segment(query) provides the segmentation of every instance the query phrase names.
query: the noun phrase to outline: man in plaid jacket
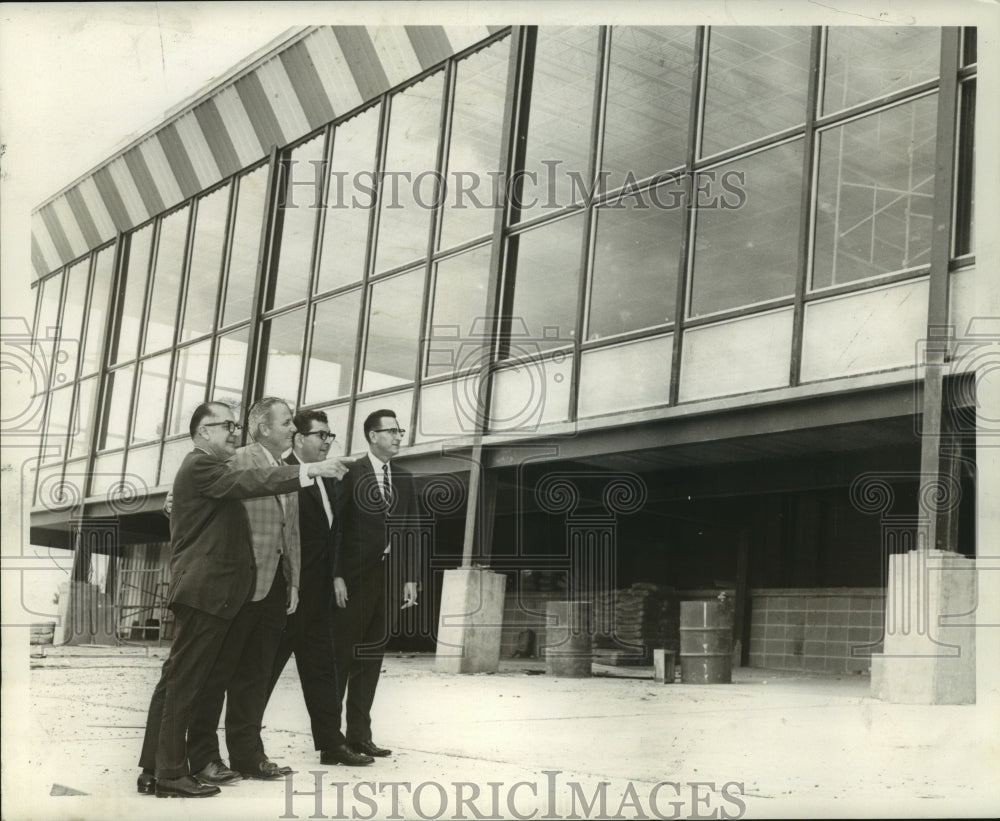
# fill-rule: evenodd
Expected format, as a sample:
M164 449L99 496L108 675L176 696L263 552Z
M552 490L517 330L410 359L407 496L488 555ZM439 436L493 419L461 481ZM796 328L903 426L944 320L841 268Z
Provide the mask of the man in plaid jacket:
M199 702L196 719L188 738L188 755L192 771L205 783L228 784L242 777L270 780L281 778L292 771L267 759L260 734L262 719L266 705L270 672L288 613L297 609L301 561L297 492L244 500L249 519L256 570L255 588L228 637ZM247 426L254 443L238 449L229 462L233 469L263 468L283 464L281 455L290 448L295 430L290 409L283 400L267 396L250 407ZM217 732L224 698L227 694L225 726L230 763L228 768L222 763Z

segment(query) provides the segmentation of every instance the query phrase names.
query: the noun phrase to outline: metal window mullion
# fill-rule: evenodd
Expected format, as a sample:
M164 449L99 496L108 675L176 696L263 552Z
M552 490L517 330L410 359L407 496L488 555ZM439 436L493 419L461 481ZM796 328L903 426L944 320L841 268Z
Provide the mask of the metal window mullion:
M789 378L789 385L794 387L800 383L804 327L805 295L810 278L812 238L812 207L817 195L816 191L818 167L815 162L817 134L815 126L819 97L821 70L824 53L824 30L820 27L812 27L809 84L806 97L806 114L800 199L800 213L796 279L794 294L793 321Z
M228 271L231 258L232 235L235 229L235 219L238 200L239 177L235 175L229 181L229 196L223 232L223 244L220 262L220 267L216 293L215 308L212 319L212 327L209 337L210 344L207 368L205 376L206 383L202 401L208 401L213 394L217 365L217 360L223 315L225 299L228 283Z
M166 420L172 383L173 365L176 344L180 332L179 328L185 304L184 294L186 290L194 225L195 208L193 202L171 213L177 213L187 207L188 218L182 255L178 297L170 346L163 351L145 352L145 340L151 311L154 286L158 265L158 256L163 222L166 215L161 216L157 223L155 242L150 271L147 277L147 284L140 343L136 360L125 445L126 454L124 467L127 467L127 459L132 447L141 379L140 375L146 362L169 351L172 360L168 366L167 395L161 415L161 429ZM159 444L162 455L163 434L161 434ZM156 469L158 473L159 463L158 459Z
M693 73L691 103L689 110L689 120L686 165L687 171L681 193L684 208L681 232L681 241L675 297L675 313L673 325L673 340L669 380L668 403L676 406L679 397L681 362L685 322L688 312L689 280L693 279L694 233L696 228L695 211L689 205L694 173L704 116L705 87L707 82L709 33L707 27L698 27L694 47L694 61L695 69Z
M371 209L366 243L365 262L360 286L361 290L354 357L355 361L348 403L348 420L345 435L345 448L349 449L353 440L354 418L366 353L368 329L367 317L370 301L370 280L375 261L378 228L380 221L381 189L381 177L384 171L391 107L389 94L383 94L380 102L379 121L376 139L376 150L373 169L374 173Z
M508 68L508 90L506 99L501 154L506 180L503 203L494 225L494 236L490 267L491 290L488 294L488 316L495 319L490 333L489 372L484 403L485 413L476 428L481 432L488 430L494 375L497 363L509 355L511 327L519 241L518 236L510 234L511 226L519 224L524 181L523 175L513 176L519 171L524 171L538 33L538 25L517 28L517 39L512 41L511 57Z
M151 223L151 238L149 256L146 267L144 288L139 317L139 330L134 360L138 361L145 353L145 342L147 334L150 310L158 260L158 253L160 242L160 237L164 215L161 215Z
M87 458L86 475L92 477L95 463L100 444L100 437L105 429L110 408L110 398L107 391L110 372L109 362L112 353L113 341L117 336L120 329L120 316L117 308L123 303L122 277L127 276L127 264L128 258L125 252L125 233L118 231L115 255L112 271L112 295L118 294L118 299L112 299L105 317L104 337L97 378L94 413L89 450ZM86 497L90 484L83 495Z
M320 205L314 218L313 234L310 257L310 265L307 276L305 323L296 399L296 407L304 400L306 376L310 357L313 334L313 325L311 321L315 300L314 295L321 255L321 250L325 228L326 206L329 190L330 173L324 173L320 188ZM333 129L329 125L324 128L323 136L324 142L321 164L328 171L332 162L333 138Z
M591 196L586 204L587 212L583 225L577 300L576 330L573 341L567 417L571 422L577 419L582 356L581 345L586 333L588 323L589 294L592 286L594 249L596 238L596 228L597 212ZM607 111L607 95L609 79L612 31L610 26L602 26L599 31L598 46L598 68L596 75L592 119L589 178L592 193L598 189L599 173L603 158L603 140Z
M268 173L254 286L250 315L250 325L244 381L244 396L249 405L259 398L262 387L261 376L266 358L266 342L263 331L265 322L262 318L266 296L266 282L269 278L269 269L273 267L273 252L276 235L281 233L276 227L277 215L277 190L282 176L279 167L277 146L272 146L268 162ZM244 427L243 437L248 434Z
M510 243L518 240L505 240L505 230L516 218L519 210L514 204L514 197L520 198L521 180L512 183L512 171L523 166L531 90L531 78L538 27L514 26L511 33L501 141L498 164L504 176L503 201L494 216L487 289L487 303L484 310L488 331L488 346L484 374L482 370L470 462L470 475L463 532L462 567L470 567L475 553L486 555L492 547L487 542L492 526L488 511L492 508L491 495L495 497L495 483L486 484L483 439L489 428L496 362L504 352L505 338L510 332L510 307L512 296Z
M450 60L446 63L439 120L438 143L435 161L435 194L428 232L427 254L424 266L424 281L418 328L417 353L414 374L410 414L408 444L414 444L417 426L418 402L426 352L429 348L426 337L429 333L430 307L433 292L431 288L434 271L433 254L439 241L444 209L443 205L447 195L446 183L439 191L450 147L451 125L458 71L456 60Z
M191 266L197 218L201 200L194 196L189 205L188 224L186 232L179 287L178 305L176 310L173 339L171 347L171 360L169 365L163 414L161 420L160 453L156 467L156 476L158 477L162 455L171 413L173 409L173 402L177 363L179 359L177 348L180 342L182 320L186 316L187 300L190 288Z

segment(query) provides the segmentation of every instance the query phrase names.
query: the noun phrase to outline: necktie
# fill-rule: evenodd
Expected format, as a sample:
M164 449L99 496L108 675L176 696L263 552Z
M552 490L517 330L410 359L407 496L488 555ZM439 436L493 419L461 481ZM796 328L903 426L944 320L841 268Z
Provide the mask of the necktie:
M388 468L388 464L382 464L382 470L383 474L381 487L383 499L387 505L391 505L392 501L392 491L389 479Z

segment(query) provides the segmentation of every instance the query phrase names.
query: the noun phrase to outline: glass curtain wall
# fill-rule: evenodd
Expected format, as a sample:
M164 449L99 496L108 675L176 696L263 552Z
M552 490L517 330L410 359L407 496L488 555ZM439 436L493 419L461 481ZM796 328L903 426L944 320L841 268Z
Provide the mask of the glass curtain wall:
M519 362L552 362L558 406L543 413L546 422L616 409L578 395L642 364L642 397L621 398L621 407L667 405L681 365L673 349L683 329L798 306L811 300L925 274L929 264L941 30L936 28L656 27L527 27L516 41L505 31L475 50L437 66L280 152L270 206L266 165L240 175L126 235L111 305L115 248L105 248L39 283L36 328L60 327L80 338L74 364L53 363L44 403L42 470L59 471L65 458L87 464L89 441L97 441L91 494L104 492L123 471L148 486L169 481L185 450L189 410L208 397L241 405L253 395L282 395L291 405L324 408L349 449L365 409L392 405L416 442L433 438L414 421L426 393L448 436L465 430L446 420L448 397L461 395L488 357L483 333L492 285L509 325L497 383L517 384ZM964 33L959 95L955 256L969 255L972 247L972 143L976 70L974 29ZM507 168L521 178L499 248L492 246L498 209L505 205ZM524 68L524 99L508 99L513 67ZM100 407L97 437L82 432L94 407ZM518 165L501 156L505 128ZM106 357L99 327L113 314Z
M32 352L36 382L30 405L22 416L23 421L40 435L41 447L35 479L26 490L35 504L49 508L69 507L82 500L86 491L84 484L91 444L97 387L101 366L114 271L116 248L112 242L39 283Z

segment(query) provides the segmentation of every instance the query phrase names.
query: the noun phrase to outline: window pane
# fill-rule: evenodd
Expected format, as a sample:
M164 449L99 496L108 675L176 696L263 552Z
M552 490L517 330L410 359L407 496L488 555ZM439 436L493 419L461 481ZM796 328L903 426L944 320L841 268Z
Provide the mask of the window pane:
M363 423L368 414L376 410L389 409L395 412L400 426L408 431L403 443L405 449L410 436L409 414L412 404L413 388L396 393L384 394L370 398L357 400L355 406L349 454L364 454L369 450L363 431ZM341 435L338 431L338 443Z
M205 401L207 389L207 378L210 361L210 339L191 346L177 350L177 365L172 388L173 392L170 419L167 436L186 432L192 413L198 405Z
M620 207L606 207L598 210L594 269L589 312L588 339L595 339L672 322L676 297L676 280L682 245L683 214L680 183L670 183L645 194L623 199Z
M81 377L99 371L112 283L115 248L112 246L99 252L96 260L91 300L86 320L85 340L80 371Z
M249 327L244 327L219 337L217 344L215 374L211 399L236 406L241 405L243 401L246 361L249 342Z
M67 436L71 414L73 391L72 385L50 392L47 416L45 447L45 454L42 459L43 462L50 462L65 461L67 454Z
M39 313L35 328L35 333L38 338L48 337L49 329L57 327L63 277L63 273L59 273L42 282L38 288L38 298L40 302Z
M925 27L885 28L849 27L830 27L828 31L825 84L823 103L824 114L880 97L936 77L939 71L941 29Z
M139 493L146 493L150 487L155 486L160 453L159 444L130 449L127 455L124 474L125 491L128 492L133 490Z
M264 395L286 399L293 408L297 403L300 367L303 349L306 318L306 308L301 308L264 322L262 344L266 345L267 355L265 370Z
M977 61L977 27L965 27L962 32L962 66L974 65Z
M190 208L188 206L162 219L161 223L153 279L144 351L148 352L168 347L173 343L182 274Z
M172 484L177 472L185 457L192 449L192 440L185 435L184 438L171 440L164 443L158 480L158 484L163 485ZM184 430L187 435L190 419L184 421Z
M955 255L972 254L974 247L974 220L975 190L974 141L976 94L976 81L975 77L959 86L960 100L958 156L956 183L955 246Z
M121 481L124 462L124 452L118 451L113 453L103 454L95 458L93 473L90 479L90 496L106 497Z
M522 220L538 216L544 208L552 209L566 206L581 198L578 185L574 186L570 176L574 174L589 186L593 102L597 64L598 30L593 27L539 27L532 85L525 165L525 173L536 175L537 183L530 176L524 180Z
M316 288L318 294L362 279L366 261L365 256L369 223L373 202L373 172L380 107L376 105L337 127L334 131L329 193L327 197L323 243Z
M639 180L684 164L687 147L688 123L690 118L695 31L692 27L614 27L612 32L603 163L603 170L609 173L605 187L613 189L632 179Z
M389 270L427 256L429 220L438 192L434 174L440 129L440 114L443 86L443 73L439 72L392 97L384 179L381 184L380 199L380 219L376 257L376 273Z
M78 457L86 455L89 451L94 422L95 424L97 376L80 381L77 391L76 406L74 413L70 442L70 457Z
M447 248L492 231L495 214L494 203L498 201L496 173L499 169L509 50L509 37L458 62L446 180L448 186L439 248Z
M339 405L321 408L327 414L329 429L338 436L333 442L330 449L330 455L344 455L348 443L346 438L349 416L349 403L344 403Z
M101 450L122 447L125 443L130 410L132 403L132 385L135 366L131 365L108 374L104 427L99 446Z
M810 29L802 27L765 28L761 27L713 27L710 32L708 73L705 101L705 111L701 153L705 156L740 145L804 122L809 69Z
M309 405L350 395L353 376L361 293L360 289L316 304L314 313L312 346L308 367L305 403Z
M821 133L820 140L813 287L824 287L929 263L932 226L937 95L932 95Z
M199 200L197 211L180 341L185 341L208 333L215 329L216 308L229 201L230 186L226 186Z
M71 267L66 273L67 281L62 318L60 322L60 347L53 364L52 379L52 386L56 387L75 379L79 352L89 276L89 257Z
M583 222L582 215L576 215L521 235L518 239L513 310L514 356L527 352L548 349L570 343L576 334L578 295L581 262Z
M491 247L484 246L438 263L435 276L433 305L425 374L431 376L469 368L478 368L484 363L488 342L483 334L488 325L481 320L485 317Z
M802 141L798 140L733 162L696 176L698 195L697 226L690 310L691 317L793 294L797 263L798 233L802 176Z
M148 271L152 232L152 226L147 226L130 235L128 249L128 263L125 275L124 294L118 331L116 354L113 361L120 362L134 358L136 354Z
M222 322L224 326L247 319L250 315L254 289L263 218L267 179L267 167L263 166L239 180L238 201L233 232Z
M135 417L133 425L132 443L155 441L162 439L168 387L169 372L172 355L168 352L144 361L140 365L140 375L135 407Z
M673 334L582 352L579 397L579 416L584 417L607 413L620 413L626 410L668 403Z
M306 298L307 292L315 227L319 209L315 204L322 203L322 184L326 168L323 162L324 137L319 135L293 150L287 160L282 160L282 178L286 186L279 196L277 211L281 241L273 291L267 302L268 309L285 305Z
M366 355L361 390L369 391L412 382L415 374L420 332L420 307L423 301L424 268L416 270L379 282L371 287Z

